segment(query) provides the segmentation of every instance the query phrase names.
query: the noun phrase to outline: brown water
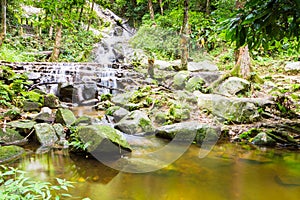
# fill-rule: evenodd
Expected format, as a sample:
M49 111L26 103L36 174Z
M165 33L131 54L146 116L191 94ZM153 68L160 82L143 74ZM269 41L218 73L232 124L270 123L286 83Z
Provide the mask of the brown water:
M163 169L153 172L141 174L135 174L120 172L110 168L93 159L70 155L66 152L57 150L53 150L49 154L39 155L33 155L23 160L19 163L19 167L27 171L29 175L37 179L44 180L52 180L56 177L64 178L68 180L75 181L75 188L70 190L73 197L72 199L81 199L85 197L95 200L112 200L116 199L129 200L161 200L178 200L182 199L187 200L201 199L206 200L264 200L268 199L277 200L295 200L300 198L300 153L280 150L268 149L251 149L247 146L242 146L230 144L217 145L205 158L198 158L199 148L195 146L191 146L185 154L174 163Z

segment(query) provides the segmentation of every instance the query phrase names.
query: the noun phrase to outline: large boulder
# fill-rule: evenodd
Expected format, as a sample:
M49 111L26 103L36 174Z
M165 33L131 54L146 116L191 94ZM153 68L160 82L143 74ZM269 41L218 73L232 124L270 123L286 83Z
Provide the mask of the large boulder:
M118 122L127 115L129 114L129 111L124 108L120 108L118 109L113 113L114 121L117 122Z
M44 146L53 146L58 139L56 132L52 125L45 123L41 123L34 125L35 133L39 142Z
M258 106L263 106L263 103L268 103L258 99L257 101L250 98L228 98L220 95L214 94L203 94L197 91L193 92L198 98L198 107L201 109L206 109L214 115L231 122L244 123L250 123L257 120L260 116L258 112Z
M13 160L20 158L21 156L25 154L25 150L21 147L12 145L13 146L0 146L0 164L12 161Z
M6 124L8 125L8 126L13 128L17 130L21 133L28 133L33 127L36 123L35 121L27 120L18 120L16 121L12 121Z
M139 110L137 110L129 113L120 120L115 126L115 127L119 129L123 132L129 134L133 134L145 132L152 132L153 130L153 128L152 123L147 114Z
M77 131L80 138L82 142L87 143L88 143L88 147L87 148L89 152L95 151L97 149L102 148L101 147L101 143L102 145L109 144L107 140L108 140L116 144L115 148L116 147L120 146L121 147L128 150L131 150L131 148L125 137L120 132L113 128L109 126L105 125L90 125L86 126L78 126ZM109 148L104 151L108 151L112 149L107 145L106 146ZM111 144L110 147L114 148ZM105 147L104 147L101 149L105 149Z
M207 60L205 60L201 62L189 62L188 65L188 71L194 72L203 71L218 71L218 67L214 64L211 62Z
M44 96L44 105L45 107L54 108L58 108L60 106L60 102L58 97L52 94L48 94Z
M76 119L76 118L72 111L68 109L59 108L56 113L55 121L56 123L60 123L64 125L71 125Z
M40 111L41 107L41 104L37 102L25 101L23 103L23 110L26 112Z
M222 95L229 96L233 96L237 94L238 92L247 91L250 87L250 82L244 79L236 77L230 77L218 86L218 87L214 92Z
M163 126L158 128L155 132L156 132L156 136L168 139L174 139L176 135L176 137L179 141L186 142L191 140L191 138L193 142L193 140L198 144L202 144L203 140L216 142L218 140L220 133L220 128L215 126L211 126L208 124L202 124L196 121L191 121L189 122L183 122L170 125Z
M116 95L112 97L111 102L117 106L125 107L124 106L129 103L131 103L129 101L131 98L134 92L135 91L130 91L132 92L121 93Z

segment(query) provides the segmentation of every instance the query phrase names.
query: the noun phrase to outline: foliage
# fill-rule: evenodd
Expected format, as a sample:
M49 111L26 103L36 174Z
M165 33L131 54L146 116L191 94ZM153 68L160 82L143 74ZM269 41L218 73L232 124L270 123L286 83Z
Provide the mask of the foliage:
M81 141L80 137L78 136L77 127L71 126L70 125L69 129L71 133L68 141L69 145L73 151L77 151L81 152L81 151L85 152L90 144L90 142L85 143Z
M228 19L224 23L227 30L227 38L236 42L236 46L239 47L248 44L250 49L255 49L261 46L265 49L269 49L269 45L284 45L286 40L292 41L295 39L299 49L299 42L300 14L300 2L296 0L251 0L246 2L243 9L239 9Z
M22 199L26 200L26 199L30 200L35 199L59 199L62 197L71 197L71 195L67 193L62 193L62 191L68 191L68 187L73 187L72 182L64 180L65 179L56 178L57 184L58 185L54 185L48 182L36 181L32 180L26 176L25 172L16 168L3 166L0 166L2 168L0 174L0 199Z

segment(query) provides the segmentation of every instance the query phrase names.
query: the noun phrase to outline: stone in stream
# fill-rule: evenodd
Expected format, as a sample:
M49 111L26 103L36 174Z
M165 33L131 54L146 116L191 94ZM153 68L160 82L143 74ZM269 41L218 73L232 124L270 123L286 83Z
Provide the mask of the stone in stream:
M174 139L175 137L179 140L183 142L189 141L191 136L191 135L195 135L194 141L198 144L201 145L204 140L213 142L217 141L221 132L220 128L215 126L212 126L208 124L202 124L196 121L191 121L187 122L183 122L170 125L163 126L156 129L156 136L168 139Z
M19 158L25 155L25 150L21 147L13 145L9 146L0 146L0 164L6 163Z
M222 95L229 96L233 96L240 92L249 90L250 86L250 82L244 79L236 77L229 77L229 78L219 85L214 92Z
M72 111L68 109L59 108L56 113L55 121L56 123L60 123L64 125L71 125L76 119L76 118Z
M252 143L256 145L267 146L274 146L276 145L276 141L272 138L266 133L264 132L260 132L262 133L258 133L252 140Z
M111 127L106 125L89 125L87 126L78 126L77 130L79 138L80 138L83 143L88 144L87 148L89 152L98 151L112 153L119 149L120 146L124 149L131 150L131 148L125 137L124 137L122 133ZM111 145L113 144L110 142L112 142L116 145Z
M46 146L50 147L53 146L58 139L56 132L52 125L51 125L47 123L41 123L34 125L35 133L39 142L43 145L41 146Z
M129 113L125 116L116 124L115 123L115 127L119 129L123 132L129 134L135 134L145 132L153 132L154 130L151 121L146 113L143 112L139 110L137 110Z
M25 133L32 129L33 127L36 123L35 121L27 120L20 120L16 121L12 121L6 124L9 126L16 129L21 133Z

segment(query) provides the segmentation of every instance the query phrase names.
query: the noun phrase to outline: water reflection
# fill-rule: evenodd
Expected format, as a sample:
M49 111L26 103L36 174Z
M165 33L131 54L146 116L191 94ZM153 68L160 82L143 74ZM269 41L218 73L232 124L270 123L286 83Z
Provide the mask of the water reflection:
M29 175L37 179L52 180L56 177L63 178L76 182L76 188L71 190L74 199L86 197L97 200L124 199L177 199L184 199L191 200L195 199L216 200L222 200L227 199L234 200L253 199L257 200L264 199L287 199L291 200L300 198L300 156L299 152L288 152L271 149L261 150L229 144L222 144L214 147L213 151L208 154L208 156L202 159L198 158L199 148L192 145L189 149L182 157L172 164L165 168L154 172L142 174L132 174L117 171L108 167L93 159L70 155L64 150L55 150L43 155L33 155L25 159L19 164L22 169L28 171Z

